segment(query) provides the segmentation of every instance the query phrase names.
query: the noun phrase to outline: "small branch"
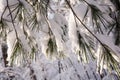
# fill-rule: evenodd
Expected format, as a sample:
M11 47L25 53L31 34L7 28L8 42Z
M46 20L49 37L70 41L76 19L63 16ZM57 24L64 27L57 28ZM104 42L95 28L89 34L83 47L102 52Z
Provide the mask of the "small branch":
M9 11L9 12L12 22L13 27L15 31L16 37L18 39L19 39L18 36L16 28L15 29L14 19L12 15L11 9L10 9L8 0L6 0L7 4L6 8L7 7Z

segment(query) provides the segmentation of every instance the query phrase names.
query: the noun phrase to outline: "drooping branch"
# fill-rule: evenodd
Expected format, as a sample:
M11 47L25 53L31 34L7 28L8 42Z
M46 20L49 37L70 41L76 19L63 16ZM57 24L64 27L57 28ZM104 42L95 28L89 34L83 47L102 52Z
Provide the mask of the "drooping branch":
M65 0L67 4L71 10L73 14L83 26L94 38L98 41L103 48L104 53L105 52L104 56L108 59L109 58L108 64L110 65L115 66L116 65L118 70L119 68L119 64L118 64L117 65L113 63L111 63L112 61L112 59L110 59L108 55L113 55L111 53L111 52L116 54L111 48L105 44L92 32L82 21L77 15L71 5L69 1L67 0ZM117 73L119 77L120 75L119 70L118 73L115 67L114 68L114 69ZM115 60L113 60L117 63L119 62ZM112 56L110 57L113 58L114 59L114 57ZM109 67L108 65L106 66ZM120 57L119 55L118 57ZM118 55L116 55L116 56L117 56Z

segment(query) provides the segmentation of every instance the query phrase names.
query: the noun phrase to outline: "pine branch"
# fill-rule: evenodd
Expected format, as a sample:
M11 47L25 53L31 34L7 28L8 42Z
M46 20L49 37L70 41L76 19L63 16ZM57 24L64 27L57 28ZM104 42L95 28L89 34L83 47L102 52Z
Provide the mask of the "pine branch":
M100 44L104 46L102 42L92 33L93 32L89 30L86 25L82 22L73 9L68 0L65 0L68 5L72 11L74 15L84 27L86 29L87 29L88 32L95 38L100 42Z

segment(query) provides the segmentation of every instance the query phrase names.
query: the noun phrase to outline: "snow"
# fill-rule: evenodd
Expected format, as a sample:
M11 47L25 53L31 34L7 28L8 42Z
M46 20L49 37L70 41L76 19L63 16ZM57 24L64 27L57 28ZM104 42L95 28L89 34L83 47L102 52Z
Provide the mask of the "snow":
M105 46L106 47L113 51L113 52L112 56L113 54L115 58L117 61L120 61L120 48L119 47L114 45L112 37L104 35L98 34L96 34L96 36L100 41L101 39L101 41Z
M79 22L75 17L70 9L66 5L65 0L51 0L50 5L51 9L48 10L48 23L50 23L50 25L46 24L45 20L39 11L36 13L34 11L28 3L24 0L20 0L23 4L25 8L30 14L35 13L37 17L37 18L38 23L43 23L37 26L39 26L40 27L40 31L32 30L29 29L31 28L25 25L25 27L24 25L25 30L28 35L32 40L32 42L30 47L29 44L28 46L29 41L28 37L26 40L26 37L23 32L23 26L22 22L18 23L17 22L18 20L14 23L15 27L15 29L14 29L11 23L9 22L6 23L10 26L9 28L11 31L8 30L7 33L8 56L7 60L9 61L8 67L4 67L3 64L4 63L1 49L2 39L0 41L0 80L11 80L9 79L16 80L109 80L114 77L116 76L116 72L112 71L113 72L109 73L108 74L106 66L103 65L104 60L102 58L101 62L99 61L102 55L101 52L101 48L102 46L95 40L97 42L93 42L96 44L94 54L96 55L95 57L99 60L91 60L87 63L85 63L77 59L78 55L77 54L80 50L78 42L77 31L79 31L82 36L85 37L86 35L91 36L91 35ZM105 34L95 34L95 35L105 46L107 48L113 52L115 52L111 55L119 62L120 62L120 48L112 43L114 42L111 36L107 35L106 36L106 31ZM59 54L60 55L52 57L56 58L52 60L47 57L46 50L48 48L47 44L50 37L48 33L49 32L49 28L51 29L53 33L52 38L54 34L57 47L57 50ZM85 14L88 7L88 5L81 1L80 3L78 0L70 0L71 6L72 4L73 9L80 20L83 20ZM108 11L109 11L108 7L102 6L100 5L103 4L113 4L108 0L104 0L106 1L100 0L85 0L88 2L97 6L105 14L103 15L110 23L114 23L107 12ZM19 38L20 38L23 50L22 52L17 52L17 60L15 61L13 66L10 66L10 62L13 49L14 43L16 40L16 35L15 30L16 28L17 33ZM84 21L88 28L89 29L94 33L93 30L93 26L91 19L91 12L89 9L86 19L86 21ZM32 60L27 57L31 54L31 45L37 48L39 48L35 51L34 55L36 55L36 59ZM3 11L5 8L6 4L6 0L0 0L0 15L1 17ZM18 2L17 0L12 0L8 2L11 5ZM10 17L7 17L8 13L8 11L6 11L4 17L5 18L10 20ZM88 40L84 38L85 42L89 45L89 40ZM115 9L113 5L109 7L114 11ZM107 73L106 75L103 71L103 67ZM100 69L100 73L98 73L99 71L98 66L99 66L101 65ZM58 56L63 55L65 56L61 58L59 57ZM102 72L104 75L102 79L101 77ZM22 55L24 55L25 61L23 59ZM87 52L86 50L87 54L89 54L88 50ZM35 45L37 44L38 46Z

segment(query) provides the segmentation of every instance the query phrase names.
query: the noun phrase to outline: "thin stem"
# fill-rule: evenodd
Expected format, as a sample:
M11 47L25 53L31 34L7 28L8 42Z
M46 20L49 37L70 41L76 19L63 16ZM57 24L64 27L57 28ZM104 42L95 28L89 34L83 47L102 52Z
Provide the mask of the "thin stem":
M2 13L1 18L1 22L3 19L3 17L5 12L7 8L6 6L4 10Z
M50 23L48 19L47 20L47 16L44 16L48 26L49 30L49 32L48 32L51 38L51 35L53 35L53 32L52 32Z
M15 29L14 19L12 15L11 9L10 9L8 0L6 0L7 4L6 8L7 7L9 11L9 12L12 22L13 27L16 35L16 38L19 39L18 36L16 28Z

